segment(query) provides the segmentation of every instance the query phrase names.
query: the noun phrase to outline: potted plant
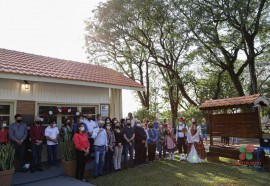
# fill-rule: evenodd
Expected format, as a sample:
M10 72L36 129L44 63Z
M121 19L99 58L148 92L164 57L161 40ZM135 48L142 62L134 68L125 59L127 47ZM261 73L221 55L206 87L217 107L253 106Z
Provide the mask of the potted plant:
M12 179L14 172L14 157L15 151L12 145L8 144L6 145L0 145L0 175L1 185L4 186L10 186L11 184Z
M68 176L76 178L76 152L75 147L73 141L74 140L71 140L67 139L60 143L61 152L63 157L62 162L64 169L64 173Z

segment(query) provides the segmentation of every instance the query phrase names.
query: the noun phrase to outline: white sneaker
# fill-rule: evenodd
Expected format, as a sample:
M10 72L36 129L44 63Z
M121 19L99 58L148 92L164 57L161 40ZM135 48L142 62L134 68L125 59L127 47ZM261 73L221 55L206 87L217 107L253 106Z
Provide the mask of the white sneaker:
M185 160L185 156L186 155L182 154L180 156L180 161Z
M186 155L184 154L183 160L186 160Z

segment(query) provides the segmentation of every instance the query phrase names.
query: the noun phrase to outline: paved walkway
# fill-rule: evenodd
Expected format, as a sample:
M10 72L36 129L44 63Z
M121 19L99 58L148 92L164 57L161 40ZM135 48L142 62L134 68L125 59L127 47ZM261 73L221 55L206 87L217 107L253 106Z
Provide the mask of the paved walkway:
M34 174L29 171L25 173L17 172L15 172L12 181L12 186L17 186L21 185L26 186L46 186L72 186L76 185L89 186L93 185L89 183L84 182L64 175L64 171L62 165L61 167L61 163L59 163L59 166L49 168L45 168L43 172L38 172L37 170Z

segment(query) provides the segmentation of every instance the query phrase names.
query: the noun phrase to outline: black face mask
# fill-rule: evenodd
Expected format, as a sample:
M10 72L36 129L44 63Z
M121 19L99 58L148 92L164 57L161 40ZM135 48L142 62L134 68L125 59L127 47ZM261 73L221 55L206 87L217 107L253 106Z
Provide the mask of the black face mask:
M20 119L16 120L18 123L21 123L22 121L23 120Z
M127 126L131 126L131 123L127 123Z
M91 117L86 118L90 121L91 119Z

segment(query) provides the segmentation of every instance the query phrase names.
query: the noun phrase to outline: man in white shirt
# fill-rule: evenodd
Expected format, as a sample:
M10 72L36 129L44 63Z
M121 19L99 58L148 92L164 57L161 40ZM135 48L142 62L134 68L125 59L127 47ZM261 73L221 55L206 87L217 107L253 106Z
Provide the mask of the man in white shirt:
M95 128L98 128L98 126L96 122L94 121L93 120L91 113L88 113L86 118L84 118L83 123L87 126L88 132L88 137L90 144L90 154L94 153L94 139L91 137Z
M187 136L186 138L186 133L188 129L188 125L187 127L185 123L184 125L184 119L185 118L181 117L179 119L179 124L177 128L176 129L176 138L177 146L179 153L180 157L180 161L186 159L187 149L186 140ZM182 153L184 149L184 154L182 154Z
M106 130L103 128L104 122L105 121L99 120L98 123L98 128L96 128L93 130L92 137L94 140L94 153L95 157L94 168L94 178L98 178L97 177L102 175L102 167L103 165L106 152L108 149L108 143Z
M55 122L53 121L52 121L49 126L45 129L45 136L47 140L47 146L48 158L48 162L49 166L56 165L57 155L57 147L59 135L59 131L57 126Z

